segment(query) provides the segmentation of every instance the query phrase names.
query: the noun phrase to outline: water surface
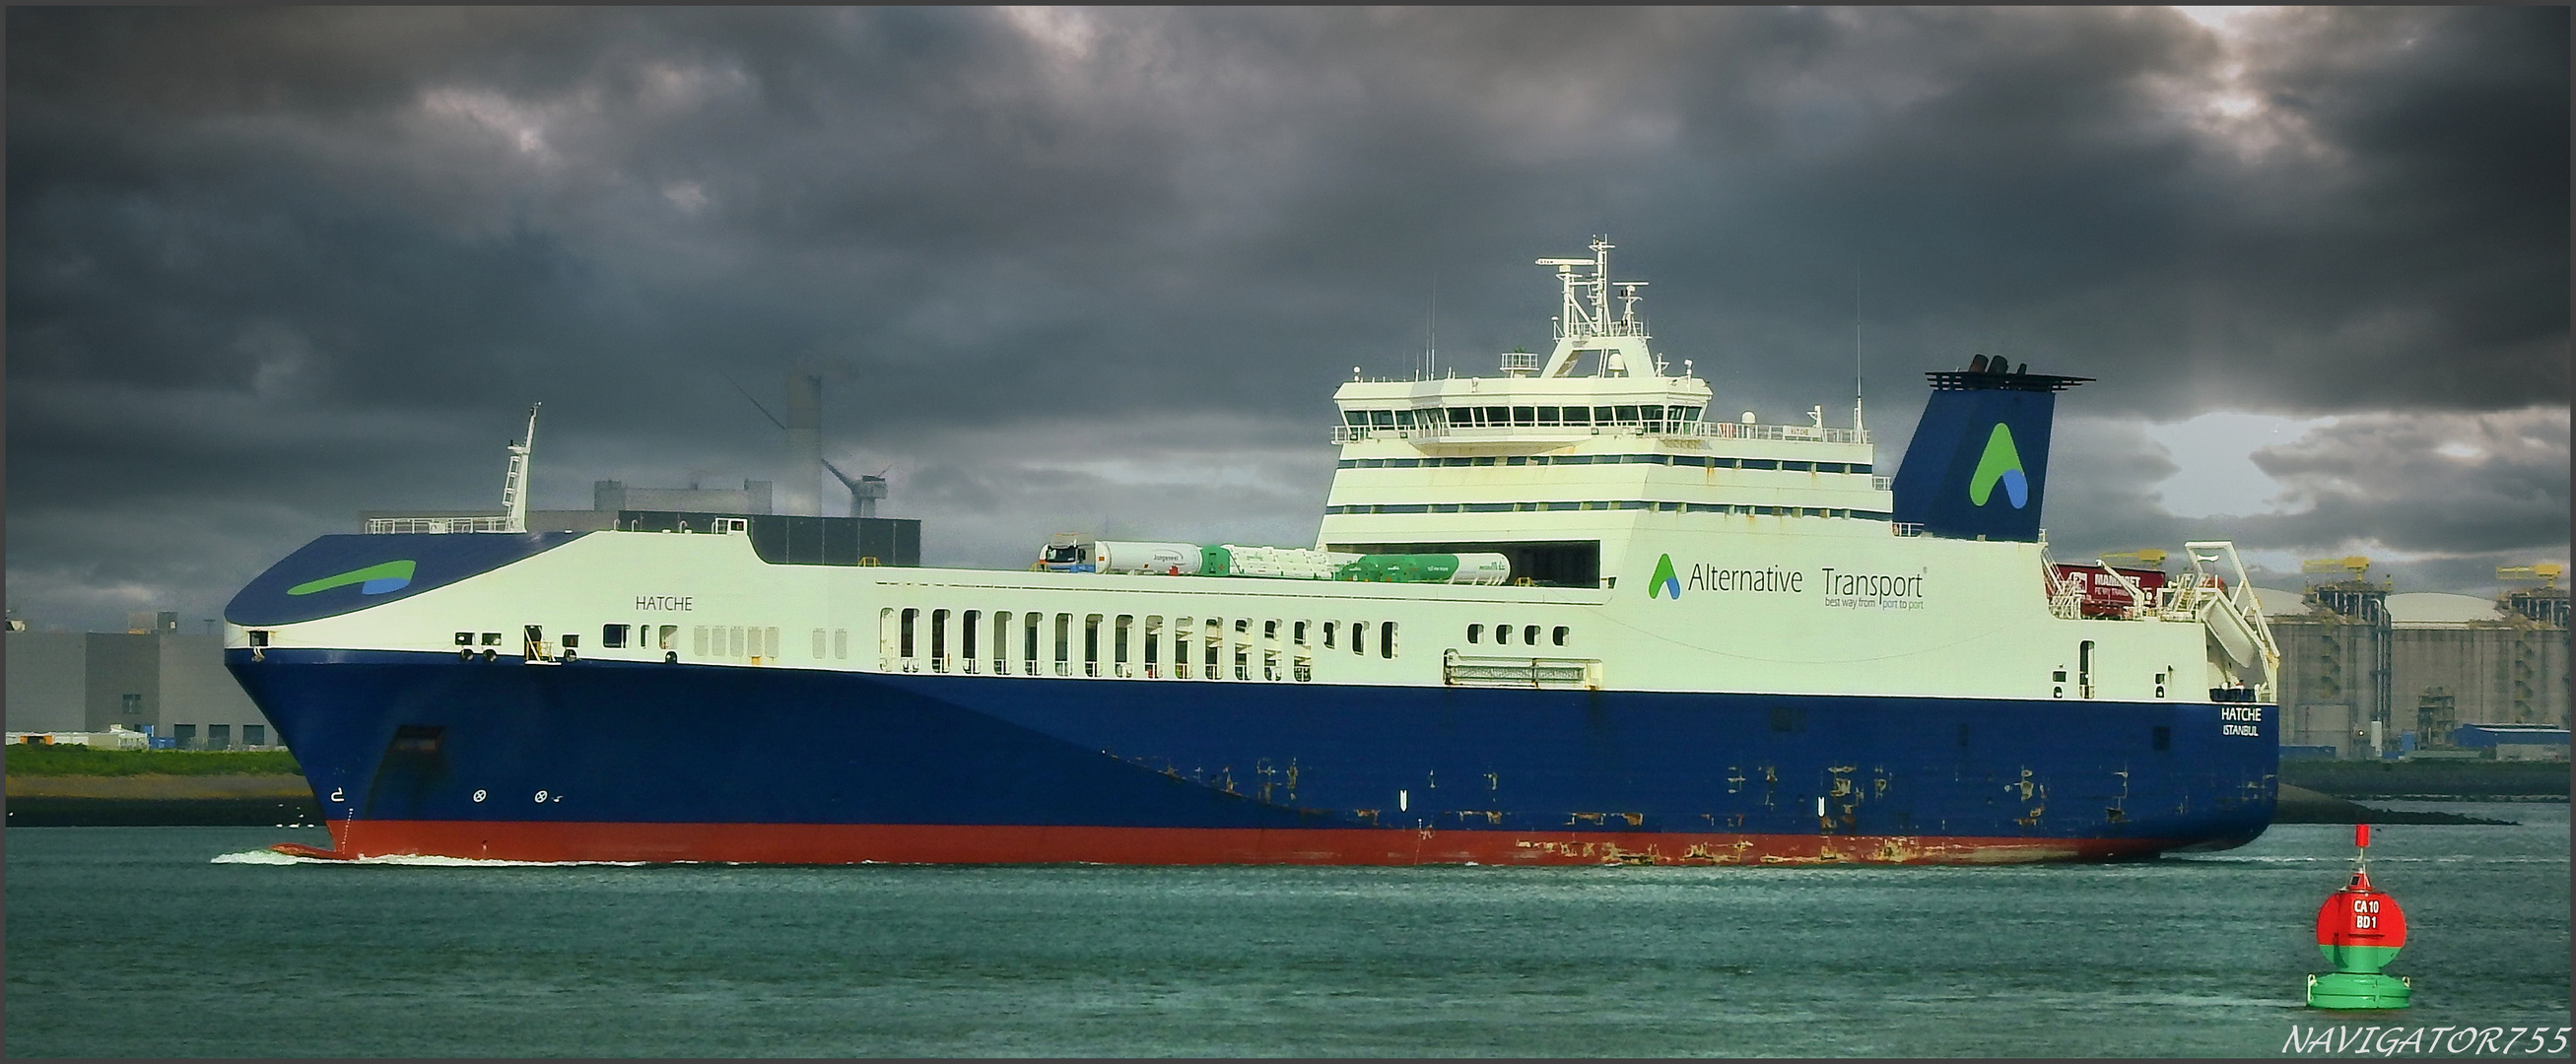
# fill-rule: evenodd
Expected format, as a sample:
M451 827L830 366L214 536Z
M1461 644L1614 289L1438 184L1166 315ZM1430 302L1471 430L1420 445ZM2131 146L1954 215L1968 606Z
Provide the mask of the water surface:
M2285 824L2238 851L2118 865L1981 868L1303 868L518 866L267 863L259 849L271 841L323 842L314 829L24 828L7 831L7 1053L17 1056L429 1056L1114 1055L1119 1056L2268 1055L2279 1051L2291 1025L2336 1021L2302 1007L2305 975L2322 969L2310 930L2315 910L2350 868L2350 828ZM2414 938L2392 969L2416 980L2405 1024L2565 1025L2569 1006L2569 824L2566 804L2412 803L2522 822L2514 827L2424 826L2379 829L2373 877L2407 907Z

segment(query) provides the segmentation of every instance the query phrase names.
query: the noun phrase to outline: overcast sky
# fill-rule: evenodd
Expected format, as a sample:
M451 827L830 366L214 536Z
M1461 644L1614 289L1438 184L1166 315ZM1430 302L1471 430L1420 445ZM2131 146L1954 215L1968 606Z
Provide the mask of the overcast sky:
M1847 424L1856 354L1883 468L1893 469L1924 399L1920 374L1988 352L2100 381L2063 396L2045 520L2059 557L2225 536L2276 568L2308 555L2372 554L2408 589L2493 593L2493 568L2569 555L2570 22L2566 8L2191 11L2172 9L183 9L7 10L7 605L40 626L121 628L127 609L178 609L191 632L265 565L368 509L497 507L507 444L542 400L533 498L540 508L587 508L594 480L724 487L783 474L783 437L727 380L775 408L791 367L823 373L825 455L853 473L891 467L886 515L923 518L929 563L1021 568L1052 531L1310 545L1332 469L1330 392L1354 367L1401 376L1434 337L1441 367L1489 374L1498 351L1544 348L1557 290L1534 257L1577 255L1606 232L1665 353L1711 380L1717 411L1788 422L1818 403Z

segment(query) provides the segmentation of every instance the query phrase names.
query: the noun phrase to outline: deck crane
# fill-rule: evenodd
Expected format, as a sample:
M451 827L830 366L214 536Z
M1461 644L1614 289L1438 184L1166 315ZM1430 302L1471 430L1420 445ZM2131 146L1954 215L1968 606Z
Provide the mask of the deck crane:
M2557 579L2564 574L2564 566L2557 563L2542 563L2534 565L2514 566L2501 566L2496 569L2496 578L2503 583L2523 583L2538 582L2543 590L2555 588Z
M2301 572L2307 574L2332 573L2344 574L2342 579L2359 580L2364 578L2371 564L2366 556L2348 556L2340 558L2307 559L2301 563Z

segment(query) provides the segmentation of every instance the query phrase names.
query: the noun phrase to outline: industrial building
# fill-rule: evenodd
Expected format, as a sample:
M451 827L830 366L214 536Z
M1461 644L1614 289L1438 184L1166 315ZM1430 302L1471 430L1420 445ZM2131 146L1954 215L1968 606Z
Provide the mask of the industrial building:
M176 613L139 614L126 632L40 632L13 628L6 633L6 729L11 732L107 732L116 727L151 735L156 746L205 750L273 748L279 737L223 665L221 635L179 633Z
M2363 580L2356 571L2351 578L2312 585L2301 594L2259 589L2283 661L2277 691L2285 753L2352 759L2393 756L2420 750L2497 748L2493 741L2462 748L2457 738L2464 725L2508 725L2564 729L2569 719L2567 591L2556 586L2513 590L2495 599L2439 593L2395 594L2389 582ZM2548 747L2563 759L2567 746Z
M745 479L741 489L703 488L693 484L686 488L633 488L615 480L594 481L594 507L588 510L528 510L524 526L532 530L601 530L613 527L621 510L705 512L751 515L774 514L772 481ZM501 510L360 510L358 530L363 533L429 531L428 522L453 522L471 528L473 522L499 522L508 516ZM436 531L465 530L455 526L441 526Z

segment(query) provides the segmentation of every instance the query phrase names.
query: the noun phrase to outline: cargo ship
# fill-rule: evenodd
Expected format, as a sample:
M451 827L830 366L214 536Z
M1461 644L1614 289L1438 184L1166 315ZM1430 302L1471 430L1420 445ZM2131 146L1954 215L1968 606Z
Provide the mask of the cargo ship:
M1633 282L1613 281L1605 239L1589 258L1543 259L1562 289L1550 353L1506 353L1495 375L1347 381L1336 391L1338 460L1315 544L1295 546L1050 538L1024 570L925 568L853 518L628 512L598 531L526 529L527 444L514 446L502 520L317 538L255 579L227 606L227 664L302 764L331 829L327 857L418 855L540 861L1498 865L1948 863L2107 860L2243 844L2267 828L2278 783L2277 653L2231 544L2182 543L2178 570L2056 561L2039 524L2056 396L2086 381L1984 357L1926 374L1930 401L1892 477L1880 471L1856 399L1850 426L1710 417L1710 384L1652 351Z

